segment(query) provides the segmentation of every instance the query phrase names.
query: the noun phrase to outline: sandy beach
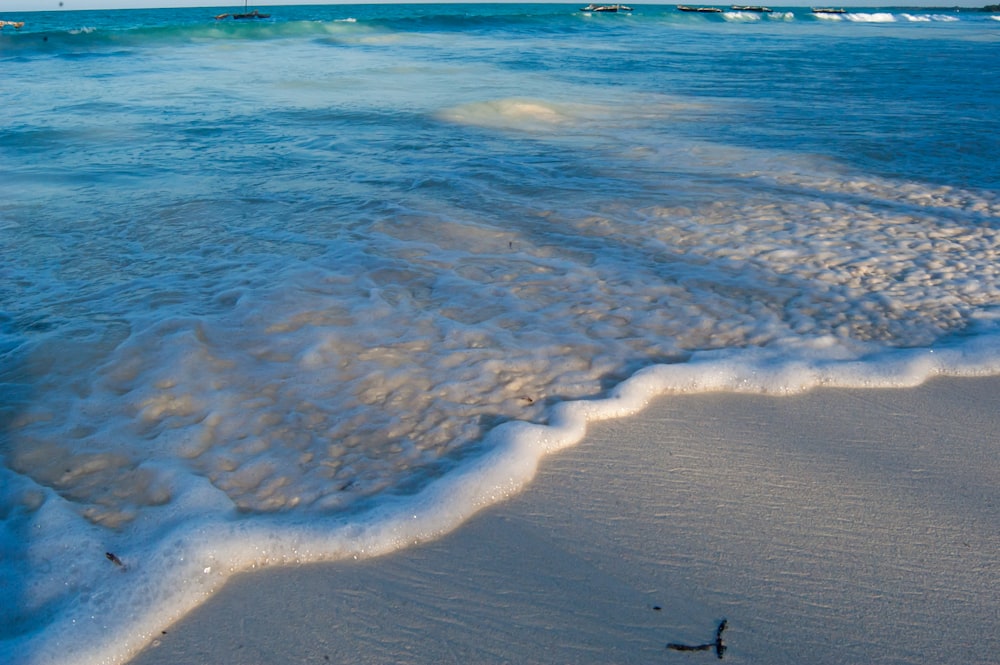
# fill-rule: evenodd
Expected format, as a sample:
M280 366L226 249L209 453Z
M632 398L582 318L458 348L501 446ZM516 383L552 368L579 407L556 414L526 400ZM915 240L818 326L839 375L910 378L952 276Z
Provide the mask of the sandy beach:
M262 665L298 663L702 663L717 660L717 653L668 650L667 644L712 644L720 621L726 619L723 660L738 663L996 663L1000 649L1000 378L937 379L913 389L825 389L784 397L717 394L660 397L635 418L593 424L582 444L546 459L532 485L513 499L484 511L448 536L380 558L267 570L235 576L220 593L171 627L132 661L132 665Z

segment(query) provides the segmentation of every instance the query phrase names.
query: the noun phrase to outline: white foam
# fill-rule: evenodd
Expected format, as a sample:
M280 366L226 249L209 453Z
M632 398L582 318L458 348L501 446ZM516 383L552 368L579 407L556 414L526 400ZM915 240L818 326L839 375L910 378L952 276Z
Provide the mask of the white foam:
M865 13L852 13L842 14L846 20L854 22L867 23L891 23L896 21L895 15L887 12Z
M944 14L915 14L903 13L899 15L906 20L912 22L956 22L961 20L956 16Z
M785 348L697 353L686 363L650 366L615 388L608 398L560 403L552 409L548 425L513 422L496 427L487 436L487 453L464 464L412 496L388 499L369 512L351 518L333 517L280 522L266 518L242 519L231 511L212 511L213 491L202 505L204 518L154 528L158 541L137 540L134 532L116 553L123 567L91 554L103 550L106 539L96 527L81 527L66 502L47 489L45 501L33 511L32 526L49 536L33 542L31 555L43 563L47 555L70 547L75 554L69 569L34 577L22 594L24 608L42 605L65 590L62 580L73 580L73 592L44 629L2 643L0 654L10 665L61 663L80 665L121 662L156 637L161 628L214 593L230 574L263 566L379 555L441 534L459 525L475 512L518 491L532 479L543 456L579 442L589 422L632 415L659 394L729 391L777 394L797 393L816 387L895 387L916 385L935 375L976 375L1000 373L1000 337L982 337L957 346L896 352L862 345L851 348L831 339ZM16 481L6 491L24 491L23 481Z
M723 13L723 18L728 21L735 22L757 22L762 19L762 15L756 12L738 11L727 11Z

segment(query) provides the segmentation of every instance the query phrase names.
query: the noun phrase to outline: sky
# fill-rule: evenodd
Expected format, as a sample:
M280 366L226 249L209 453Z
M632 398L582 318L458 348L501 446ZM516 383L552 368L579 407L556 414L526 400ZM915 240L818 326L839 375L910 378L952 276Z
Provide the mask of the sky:
M0 13L33 11L146 8L199 7L225 7L243 4L237 0L0 0ZM987 4L995 4L998 0L985 0L982 4L972 0L848 0L832 3L839 7L902 6L965 7L981 7ZM258 7L271 7L285 5L324 4L377 4L394 0L343 0L339 2L328 0L261 0L250 3ZM808 0L774 0L769 6L813 6ZM709 0L691 0L690 4L713 4L721 6L731 4L729 0L713 3ZM648 4L663 5L675 4L664 0L657 0ZM439 2L443 0L406 0L414 2ZM828 6L829 2L817 0L817 5ZM445 0L467 2L476 0ZM541 2L546 0L516 0ZM547 0L558 2L566 2L566 0Z

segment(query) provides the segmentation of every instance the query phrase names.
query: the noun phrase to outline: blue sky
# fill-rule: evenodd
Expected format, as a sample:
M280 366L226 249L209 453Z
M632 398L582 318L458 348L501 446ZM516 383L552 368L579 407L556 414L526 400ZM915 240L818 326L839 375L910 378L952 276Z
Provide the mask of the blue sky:
M0 13L7 12L41 10L58 10L109 9L163 7L236 6L242 5L242 0L0 0ZM982 3L963 0L849 0L845 2L833 2L837 6L853 7L878 6L925 6L946 7L955 6L980 7L986 4L994 4L999 0L987 0ZM325 0L260 0L251 4L260 7L270 7L284 5L323 4L373 4L387 0L332 2ZM778 0L766 4L776 6L811 6L808 0ZM710 0L691 0L691 4L713 4ZM714 5L725 6L732 3L727 0ZM816 5L826 6L832 3L816 1ZM659 0L655 4L673 4ZM641 4L633 2L633 7Z

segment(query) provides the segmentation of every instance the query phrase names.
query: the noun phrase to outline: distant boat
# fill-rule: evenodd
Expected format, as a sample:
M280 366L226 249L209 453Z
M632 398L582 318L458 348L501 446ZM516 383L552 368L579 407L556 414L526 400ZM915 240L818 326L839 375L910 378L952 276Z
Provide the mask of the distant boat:
M234 20L257 19L265 19L270 18L270 14L264 14L255 9L251 11L248 10L248 0L245 0L243 13L225 13L215 16L215 20L220 20L225 19L231 16Z
M761 6L748 6L732 5L731 10L737 11L756 12L769 13L773 11L773 10L767 7Z
M842 14L846 13L846 10L842 8L812 8L812 13L821 14Z
M270 14L262 14L256 9L250 12L239 14L234 14L233 17L235 20L244 19L263 19L270 18Z
M715 7L697 7L682 5L676 5L676 8L680 11L687 12L710 13L722 13L722 9Z
M619 11L633 11L632 7L625 5L618 4L612 5L599 5L591 4L580 9L580 11L589 12L602 12L615 13Z

